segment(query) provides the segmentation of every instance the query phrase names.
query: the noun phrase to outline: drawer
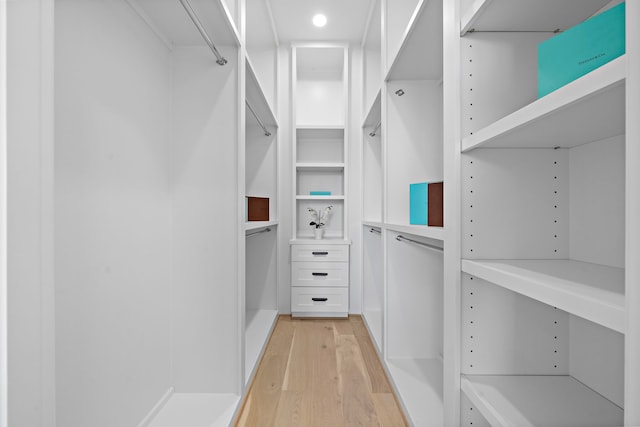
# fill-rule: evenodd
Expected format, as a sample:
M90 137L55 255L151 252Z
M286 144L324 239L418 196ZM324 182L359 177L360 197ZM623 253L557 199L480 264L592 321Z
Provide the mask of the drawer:
M348 262L349 258L349 245L325 245L320 244L316 245L292 245L292 261L327 261Z
M344 287L348 286L349 280L349 263L345 262L292 262L292 286L335 286Z
M326 287L318 288L293 287L291 297L291 308L292 314L301 313L348 313L348 288L343 287L339 288Z

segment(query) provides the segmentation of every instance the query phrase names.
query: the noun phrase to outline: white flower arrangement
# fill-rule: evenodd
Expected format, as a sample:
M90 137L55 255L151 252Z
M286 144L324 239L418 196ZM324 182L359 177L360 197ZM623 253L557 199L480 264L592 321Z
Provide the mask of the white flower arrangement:
M318 209L318 210L308 207L308 210L310 214L311 218L310 226L314 226L317 230L323 227L327 224L333 206L328 206L322 210Z

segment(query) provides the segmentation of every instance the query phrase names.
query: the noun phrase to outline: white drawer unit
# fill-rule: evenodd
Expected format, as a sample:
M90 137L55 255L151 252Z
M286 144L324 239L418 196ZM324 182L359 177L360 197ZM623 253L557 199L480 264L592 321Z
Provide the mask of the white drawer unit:
M334 262L349 262L349 245L326 245L320 244L318 245L292 245L292 261L296 262L300 261L317 262L315 261Z
M325 286L348 287L349 266L348 262L292 262L292 286Z
M322 242L316 242L312 240L301 241L299 240L291 244L291 311L293 316L300 317L347 317L349 308L349 246L346 242L342 244Z
M292 287L291 301L292 307L292 315L296 317L346 317L348 314L348 288L344 287Z

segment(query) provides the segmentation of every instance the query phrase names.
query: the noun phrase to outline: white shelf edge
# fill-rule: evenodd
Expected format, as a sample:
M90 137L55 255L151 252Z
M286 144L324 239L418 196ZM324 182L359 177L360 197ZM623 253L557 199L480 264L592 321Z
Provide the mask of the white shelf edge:
M443 407L442 402L443 364L441 359L401 359L387 358L384 362L390 381L408 419L412 425L442 425ZM432 383L431 379L425 380L424 376L430 368L437 373L440 390L434 390L438 385ZM424 366L419 367L413 366L409 367L410 364L419 364ZM432 423L426 424L424 418L430 419ZM425 365L429 365L427 369L423 369Z
M477 408L492 427L511 427L507 420L505 420L502 416L489 402L485 400L481 394L476 391L471 382L465 375L461 375L461 390L473 404Z
M373 118L377 116L374 113L374 109L378 108L379 110L381 107L381 94L382 88L380 87L377 92L376 96L366 111L367 113L362 123L362 128L371 127L377 125L377 121L380 119L381 113L377 114L378 120Z
M423 11L427 4L429 0L420 0L416 7L404 32L400 46L394 56L390 66L386 72L384 79L385 82L389 81L394 70L394 68L397 64L400 57L413 31L420 15Z
M322 239L315 239L311 237L308 238L300 237L296 238L290 239L289 243L292 244L320 245L345 245L343 244L351 245L351 240L339 237L326 237Z
M241 41L240 37L239 32L234 22L233 16L229 10L225 2L221 0L217 0L216 2L219 6L223 12L227 26L232 35L237 47L241 47Z
M336 195L322 196L300 195L296 195L296 200L345 200L345 196L343 195Z
M363 220L362 223L363 226L370 227L381 228L381 230L384 226L384 224L382 222L376 221Z
M323 125L303 124L298 124L294 127L298 130L345 130L346 126L344 124L328 125Z
M299 169L344 169L345 165L346 164L338 162L334 163L308 163L300 162L296 164L296 168Z
M600 67L568 84L495 122L462 139L461 151L466 152L489 144L492 139L514 132L532 123L540 120L600 92L611 88L624 81L626 76L626 54Z
M571 425L618 425L622 420L623 409L569 375L477 375L461 375L461 390L493 427L533 427L542 423L549 425L548 414L553 414L561 420L562 425L567 425L567 416L570 411ZM559 404L555 407L549 407L541 402L539 410L534 411L535 405L531 404L532 393L534 398L537 394L542 400L554 399ZM594 422L589 411L584 411L585 407L597 406L598 416L603 418L620 417L620 421L611 419L600 419ZM564 408L565 398L567 392L575 394L571 409ZM493 384L489 386L480 384L479 379L488 379ZM542 415L547 415L545 420L527 418ZM519 390L514 392L513 381L518 381ZM516 404L526 400L526 409ZM524 392L519 391L524 384ZM542 412L543 407L547 413Z
M245 358L245 383L249 384L255 374L261 358L265 350L270 337L274 329L278 319L278 310L275 309L271 310L254 310L256 313L250 323L246 325L245 334L245 347L246 351Z
M278 220L273 220L269 221L259 221L245 222L244 227L245 231L250 231L262 228L269 227L273 227L278 226L279 222Z
M259 96L261 101L266 108L270 116L266 120L262 118L263 122L266 121L265 125L272 126L278 129L279 127L278 121L274 112L275 111L272 106L267 99L257 74L256 75L255 68L251 60L248 52L246 52L245 58L247 67L249 70L249 74L251 74L251 78L254 82Z
M229 425L240 402L240 396L236 394L226 393L176 393L174 392L158 412L154 418L149 421L147 427L166 427L180 425L205 425L211 427L221 427ZM139 427L143 427L142 423Z
M527 262L549 262L550 267L555 261L566 262L575 262L576 269L587 267L592 268L613 269L609 267L599 266L595 264L566 260L476 260L462 259L461 264L462 271L499 286L596 323L624 334L625 330L625 299L624 295L578 282L527 269L513 264Z
M444 241L444 227L431 227L424 225L409 225L390 223L384 223L383 228L389 231L412 234L418 236L429 238L437 240Z
M374 345L379 356L383 354L382 350L382 346L383 322L384 322L383 317L382 309L376 310L366 309L362 309L362 317Z
M475 0L466 13L461 17L460 27L460 35L463 36L469 31L476 21L480 15L486 8L491 1L492 0Z

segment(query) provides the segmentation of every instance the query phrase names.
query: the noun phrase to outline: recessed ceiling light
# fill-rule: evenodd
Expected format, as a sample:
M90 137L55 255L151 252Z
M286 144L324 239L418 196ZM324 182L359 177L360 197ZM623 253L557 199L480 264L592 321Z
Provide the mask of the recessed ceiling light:
M327 19L325 15L321 14L316 14L313 18L313 24L317 27L323 27L326 25L327 21Z

